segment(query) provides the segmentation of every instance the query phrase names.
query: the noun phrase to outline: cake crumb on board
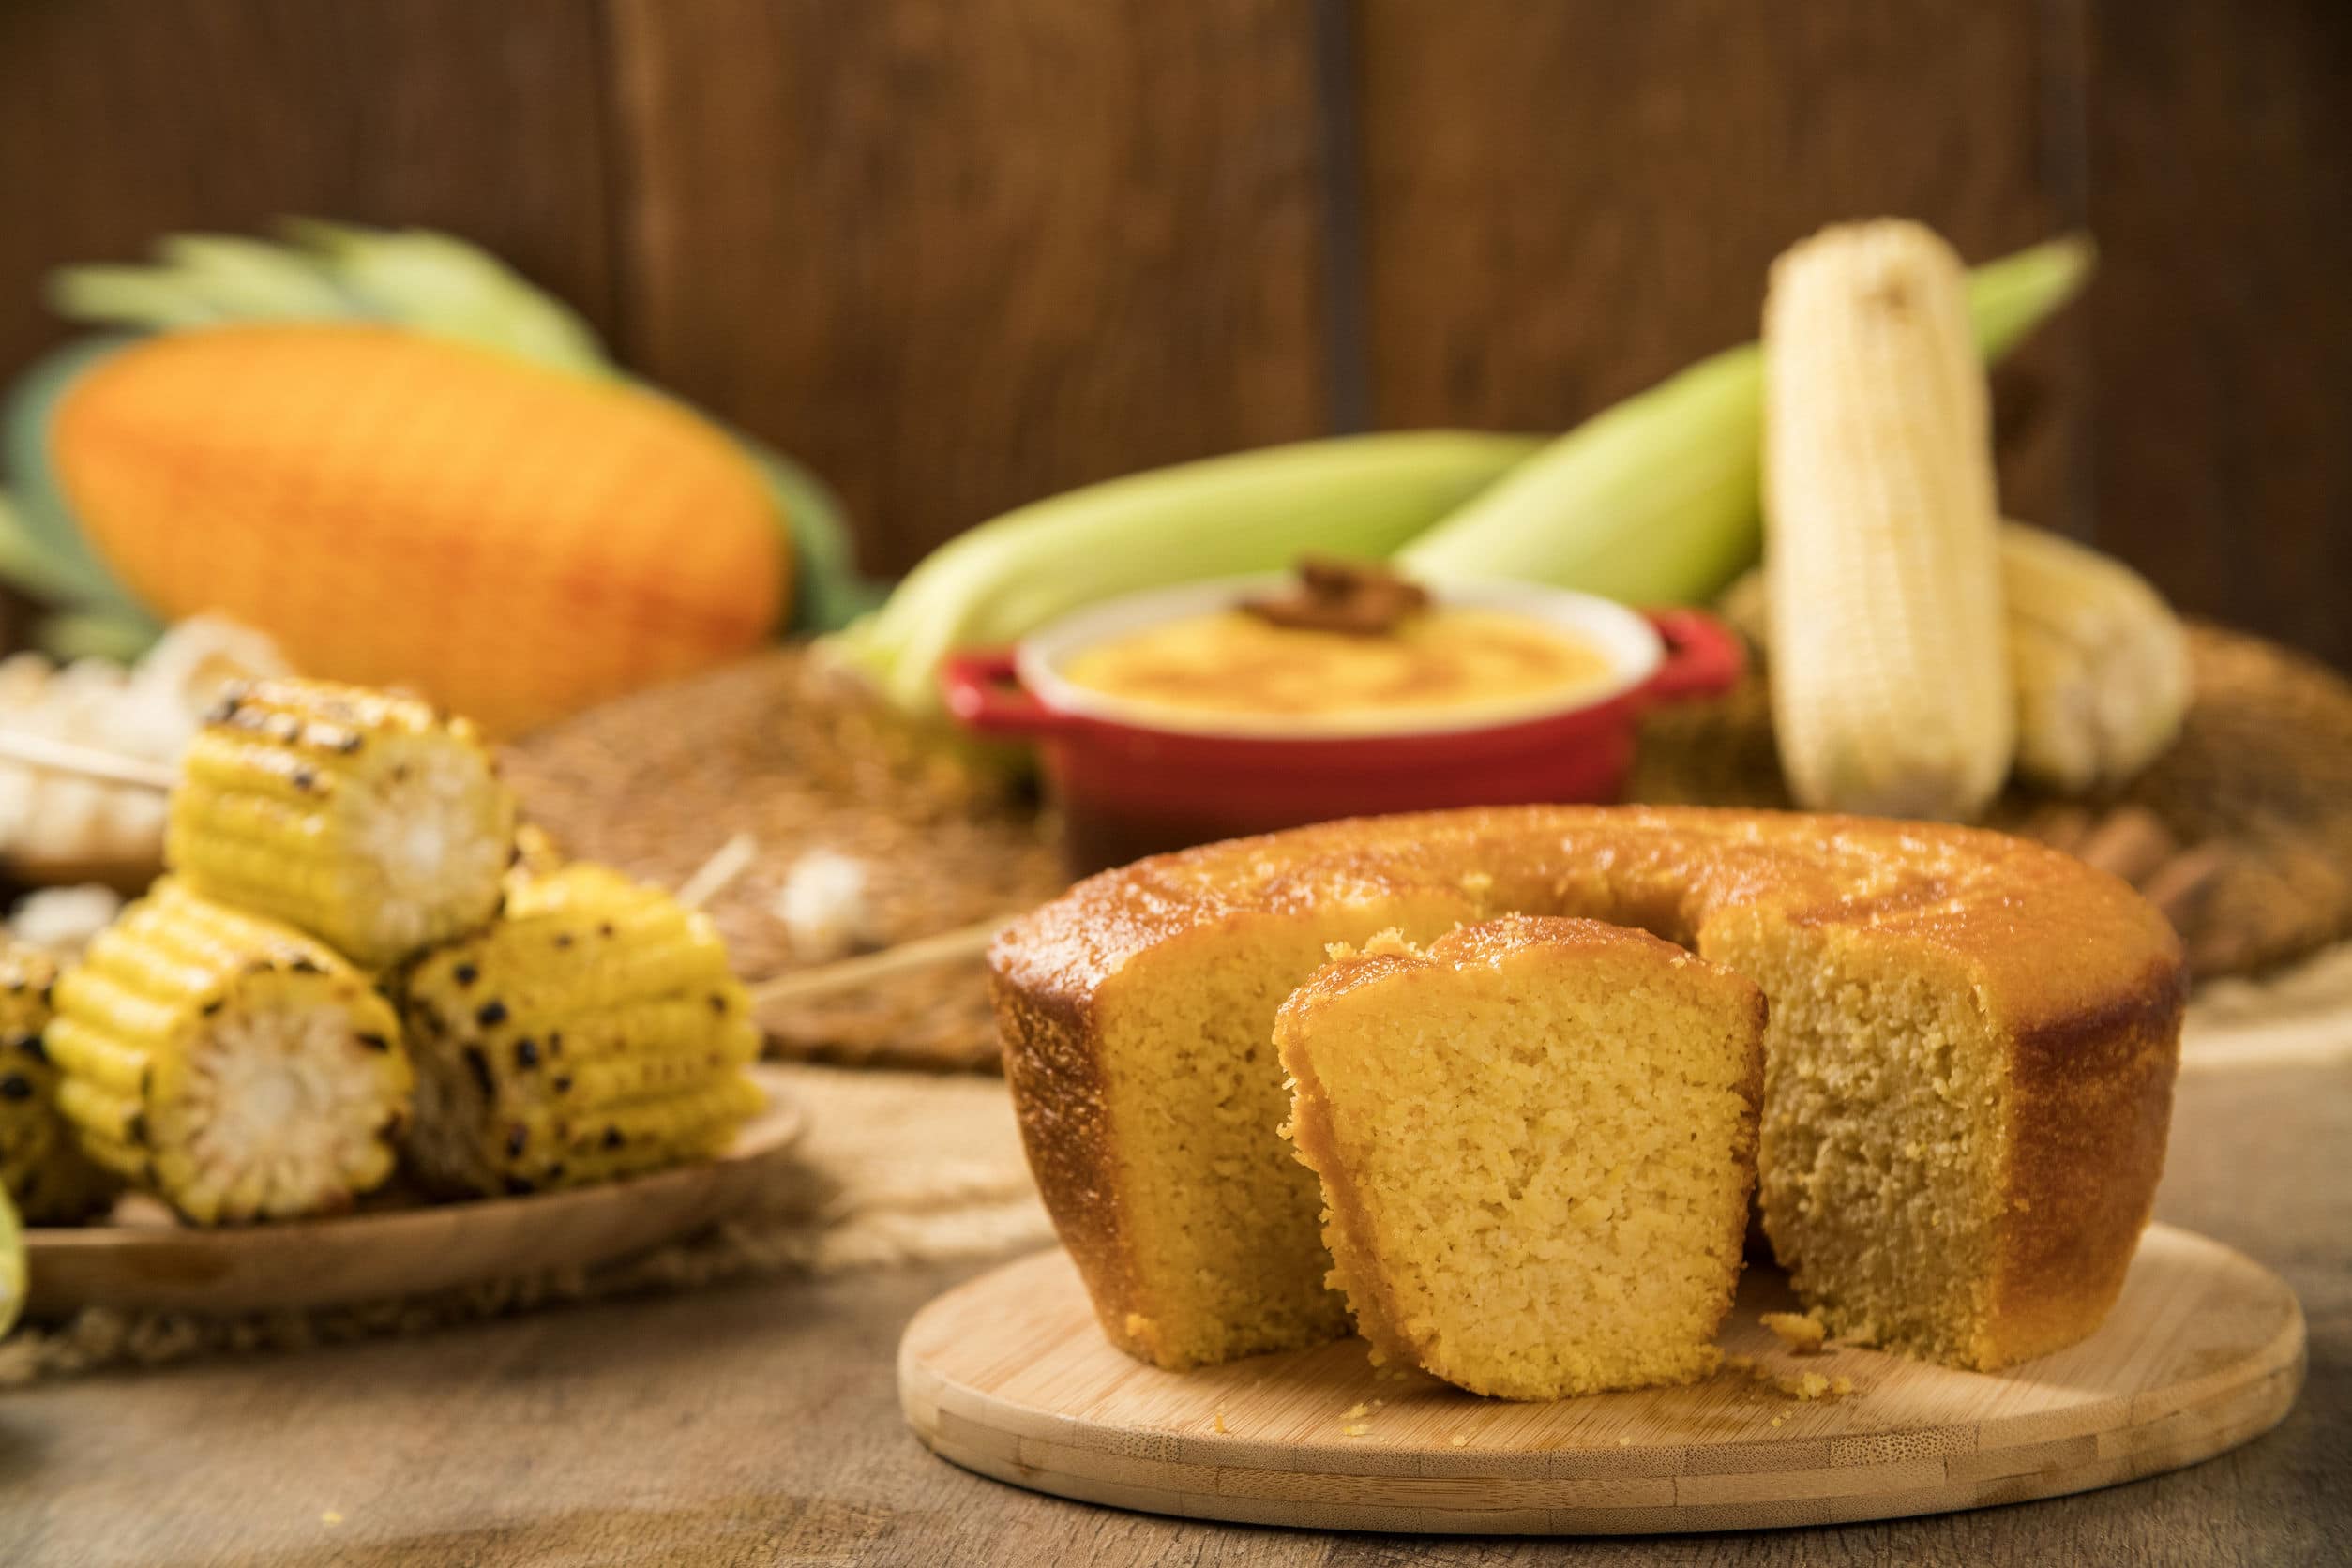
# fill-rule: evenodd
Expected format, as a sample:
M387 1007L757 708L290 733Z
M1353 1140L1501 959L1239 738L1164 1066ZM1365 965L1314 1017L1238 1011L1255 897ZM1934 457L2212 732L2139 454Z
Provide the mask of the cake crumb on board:
M1791 1354L1809 1355L1820 1353L1826 1341L1826 1329L1819 1318L1810 1313L1769 1312L1760 1315L1758 1322L1775 1335Z

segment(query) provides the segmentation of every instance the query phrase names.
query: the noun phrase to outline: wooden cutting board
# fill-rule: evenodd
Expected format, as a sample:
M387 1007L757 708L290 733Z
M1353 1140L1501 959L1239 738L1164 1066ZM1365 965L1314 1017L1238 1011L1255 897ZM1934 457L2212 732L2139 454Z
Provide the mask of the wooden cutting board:
M1414 1373L1377 1377L1359 1340L1176 1375L1130 1361L1100 1334L1074 1267L1059 1250L1007 1264L937 1299L913 1319L900 1344L901 1408L926 1445L965 1469L1038 1491L1153 1513L1286 1526L1438 1532L1625 1533L1795 1526L1907 1515L2019 1501L2110 1485L2189 1465L2254 1439L2284 1416L2303 1380L2305 1333L2299 1305L2286 1284L2237 1252L2188 1232L2158 1225L2148 1231L2115 1311L2090 1341L1995 1376L1954 1371L1859 1349L1792 1357L1756 1319L1794 1304L1778 1271L1750 1268L1722 1344L1772 1378L1816 1372L1853 1381L1849 1396L1802 1402L1747 1371L1727 1369L1703 1384L1530 1405L1479 1398Z

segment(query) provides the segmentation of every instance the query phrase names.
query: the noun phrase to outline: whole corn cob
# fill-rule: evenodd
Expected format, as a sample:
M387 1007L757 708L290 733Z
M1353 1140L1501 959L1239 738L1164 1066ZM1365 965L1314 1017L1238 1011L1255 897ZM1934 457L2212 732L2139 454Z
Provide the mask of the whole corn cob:
M1968 338L1963 266L1945 242L1916 223L1886 220L1831 228L1794 248L1773 264L1765 313L1767 578L1776 638L1772 703L1782 765L1793 794L1804 807L1895 816L1968 819L1984 807L2008 775L2015 747L2014 708L2005 643L1985 376Z
M407 972L401 999L421 1077L409 1146L414 1167L436 1188L483 1194L575 1186L633 1175L719 1153L761 1101L743 1069L759 1050L746 997L707 917L686 911L665 894L600 867L576 864L523 883L490 928L429 953Z
M1645 605L1703 600L1756 559L1758 548L1759 424L1764 372L1756 344L1726 350L1576 426L1408 546L1397 560L1406 574L1440 581L1461 577L1527 578ZM2087 239L2072 237L2040 245L1976 269L1968 279L1968 309L1974 340L1985 360L1996 360L2074 294L2090 272L2093 252Z
M2120 562L2045 531L2011 523L2002 532L2002 580L2018 716L2018 772L2039 784L2066 792L2085 792L2125 782L2152 761L2178 737L2193 694L2186 632L2156 589Z
M792 564L782 510L761 468L718 427L672 400L616 381L550 369L468 343L380 324L299 322L210 326L164 334L120 349L77 375L57 403L43 450L87 552L142 606L165 621L214 610L270 632L300 669L363 684L412 683L503 734L750 651L779 625L790 602Z
M61 1075L56 1102L92 1158L202 1225L340 1211L390 1176L414 1080L393 1008L351 964L311 937L208 900L170 878L106 929L54 988L57 1014L48 1033L50 1053Z
M480 740L466 720L445 718L416 700L317 681L265 679L226 698L184 756L182 780L171 798L166 862L197 891L276 918L319 937L364 966L381 968L489 919L499 904L502 878L515 847L515 805Z
M2013 521L2001 525L2000 550L2008 654L2016 691L2017 774L2037 784L2063 793L2085 792L2126 782L2152 761L2177 737L2192 695L2185 629L2155 589L2121 562L2039 528ZM1719 612L1769 653L1772 641L1765 577L1760 568L1740 579L1718 600Z
M11 943L0 947L0 1185L27 1222L73 1224L111 1205L120 1184L83 1154L55 1103L58 1075L48 1055L44 1035L52 1018L51 988L56 977L55 964L44 954Z

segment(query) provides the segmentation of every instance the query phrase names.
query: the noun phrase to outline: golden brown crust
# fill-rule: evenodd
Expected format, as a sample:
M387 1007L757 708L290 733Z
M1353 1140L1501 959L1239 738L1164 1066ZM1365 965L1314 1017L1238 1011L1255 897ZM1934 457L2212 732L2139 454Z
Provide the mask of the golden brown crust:
M1033 1169L1114 1338L1134 1349L1138 1334L1110 1321L1137 1309L1112 1171L1118 1138L1104 1113L1090 1018L1098 989L1128 961L1174 937L1256 912L1310 915L1334 905L1412 892L1468 897L1485 911L1578 915L1644 928L1709 955L1711 937L1765 919L1838 929L1842 938L1968 976L1975 1003L2012 1049L2016 1124L2009 1177L2013 1214L1997 1266L1995 1352L2004 1364L2081 1336L2104 1314L2135 1245L2161 1167L2183 995L2179 943L2161 915L2120 881L2040 845L1979 830L1876 820L1690 807L1526 807L1355 820L1205 846L1093 877L1006 929L989 955L1008 1065Z
M2095 1330L2118 1294L2162 1174L2186 988L2185 972L2178 963L2155 966L2107 1007L2027 1031L2016 1039L2011 1072L2012 1137L2005 1182L2013 1211L1994 1267L1994 1341L1986 1368L2008 1365L2075 1342Z

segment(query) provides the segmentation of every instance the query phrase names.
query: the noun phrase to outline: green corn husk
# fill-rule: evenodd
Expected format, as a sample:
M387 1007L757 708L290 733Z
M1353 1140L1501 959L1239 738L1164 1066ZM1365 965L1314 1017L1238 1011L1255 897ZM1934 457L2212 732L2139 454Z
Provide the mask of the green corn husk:
M1070 610L1126 592L1205 579L1289 568L1303 553L1383 558L1530 456L1541 444L1533 438L1451 431L1420 431L1307 442L1214 458L1086 487L1017 509L952 540L919 564L882 608L835 641L836 651L869 675L900 711L923 716L942 711L935 680L941 660L957 649L1008 644Z
M1526 578L1637 604L1702 603L1760 557L1761 357L1750 343L1719 354L1583 423L1402 550L1397 562L1406 574L1436 580L1490 578ZM1968 302L1978 344L1988 360L1998 358L2079 291L2092 268L2095 251L2087 237L2073 236L2042 244L1972 272Z

